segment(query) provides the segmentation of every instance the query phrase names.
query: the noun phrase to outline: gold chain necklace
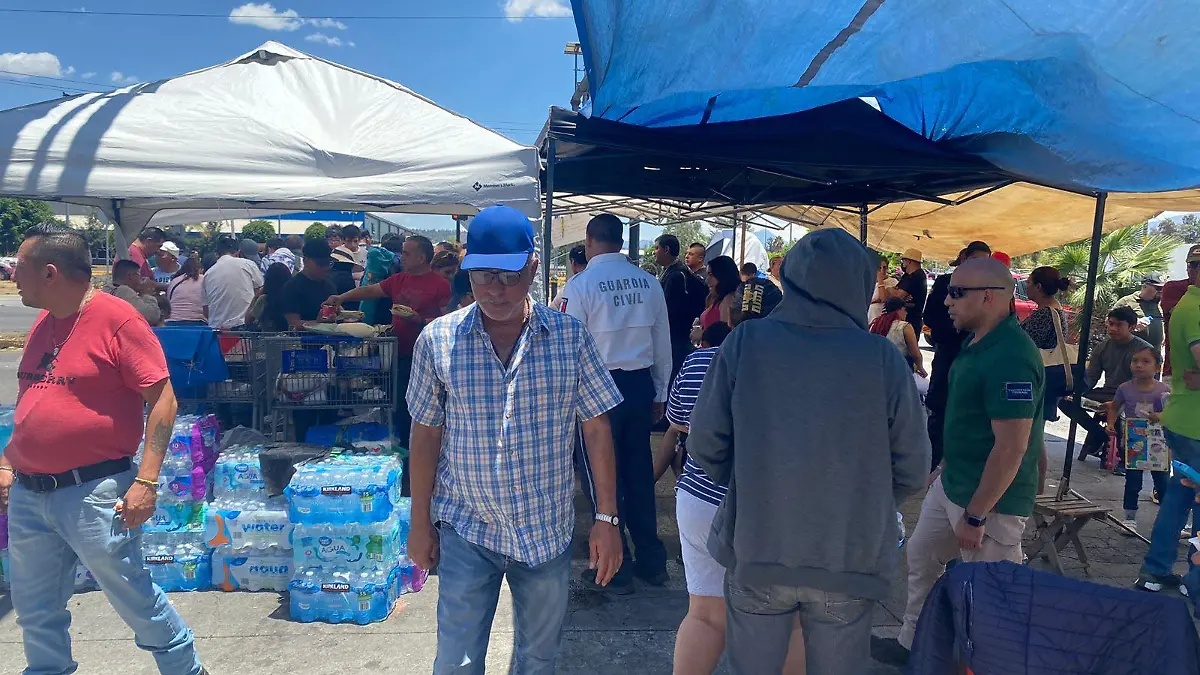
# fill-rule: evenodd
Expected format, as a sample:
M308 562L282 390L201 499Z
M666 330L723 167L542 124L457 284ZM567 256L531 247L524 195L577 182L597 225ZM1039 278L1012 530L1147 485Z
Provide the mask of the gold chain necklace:
M91 287L87 292L82 300L78 314L75 321L66 337L62 342L55 344L53 338L58 322L57 318L51 316L54 322L51 328L52 343L53 347L51 353L50 361L53 361L59 354L61 350L73 335L75 330L81 321L82 316L95 292L95 288Z

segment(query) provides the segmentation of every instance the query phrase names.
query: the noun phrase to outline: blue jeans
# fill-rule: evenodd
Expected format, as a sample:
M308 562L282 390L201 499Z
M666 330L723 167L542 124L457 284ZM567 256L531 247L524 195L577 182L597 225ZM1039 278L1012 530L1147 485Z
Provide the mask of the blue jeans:
M1160 508L1153 529L1150 548L1145 558L1142 569L1142 573L1161 577L1171 574L1178 556L1179 544L1179 534L1195 504L1196 490L1183 486L1178 475L1172 475L1161 497ZM1165 437L1174 459L1194 467L1200 467L1200 440L1190 438L1165 430Z
M133 482L133 470L118 475L47 493L31 492L15 482L10 493L9 513L11 582L11 601L22 631L27 664L24 675L60 675L74 673L79 666L72 658L68 629L72 618L66 605L73 594L77 560L90 571L116 612L134 632L137 646L152 653L162 675L195 675L201 671L191 632L143 566L139 530L127 531L115 516L114 507Z
M502 579L507 578L513 601L514 623L514 650L510 673L514 675L552 675L555 671L562 628L567 608L571 553L569 549L554 559L535 568L466 541L450 526L443 523L439 525L438 602L437 653L434 668L434 675L480 675L484 673L490 631L497 605Z
M1123 509L1127 512L1138 511L1138 499L1144 484L1144 470L1138 470L1126 469L1123 503ZM1153 487L1158 493L1161 500L1165 491L1165 485L1168 473L1164 471L1150 471Z
M872 617L875 601L810 588L773 585L750 587L737 584L727 571L725 582L726 616L726 638L725 657L730 671L736 675L752 675L781 672L786 660L793 627L793 615L797 615L803 630L808 672L824 675L859 675L869 670Z

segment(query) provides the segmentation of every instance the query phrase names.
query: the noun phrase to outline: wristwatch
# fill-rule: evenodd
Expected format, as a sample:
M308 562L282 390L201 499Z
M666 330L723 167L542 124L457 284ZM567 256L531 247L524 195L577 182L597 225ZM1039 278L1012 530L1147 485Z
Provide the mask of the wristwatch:
M619 527L619 516L600 513L595 514L595 520L609 524L615 527Z
M977 528L985 526L986 521L986 517L978 517L964 511L964 520L969 526Z

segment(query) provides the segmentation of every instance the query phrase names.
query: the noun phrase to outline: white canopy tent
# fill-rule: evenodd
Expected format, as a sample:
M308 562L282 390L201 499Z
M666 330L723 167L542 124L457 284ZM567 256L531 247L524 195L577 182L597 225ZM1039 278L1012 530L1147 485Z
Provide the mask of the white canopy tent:
M158 82L130 86L108 93L84 94L0 112L0 195L96 206L131 240L146 224L174 224L286 211L337 210L471 215L488 206L504 202L534 218L540 214L537 153L433 102L396 83L300 52L275 42L268 43L227 63Z

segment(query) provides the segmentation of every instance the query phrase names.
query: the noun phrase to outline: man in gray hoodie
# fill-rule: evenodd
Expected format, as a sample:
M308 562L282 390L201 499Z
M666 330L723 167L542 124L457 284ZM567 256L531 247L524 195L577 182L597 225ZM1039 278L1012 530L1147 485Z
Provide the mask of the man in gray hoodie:
M705 378L693 412L687 450L714 481L729 490L714 519L708 550L726 569L727 631L726 657L736 674L778 673L785 662L794 613L799 615L806 642L808 671L814 675L860 675L868 670L873 605L886 597L899 560L897 504L926 486L931 450L911 369L894 345L866 330L866 313L873 290L875 271L868 251L844 231L833 229L809 233L790 250L783 263L784 300L768 317L739 326L725 342ZM780 391L778 382L796 383L790 390Z

